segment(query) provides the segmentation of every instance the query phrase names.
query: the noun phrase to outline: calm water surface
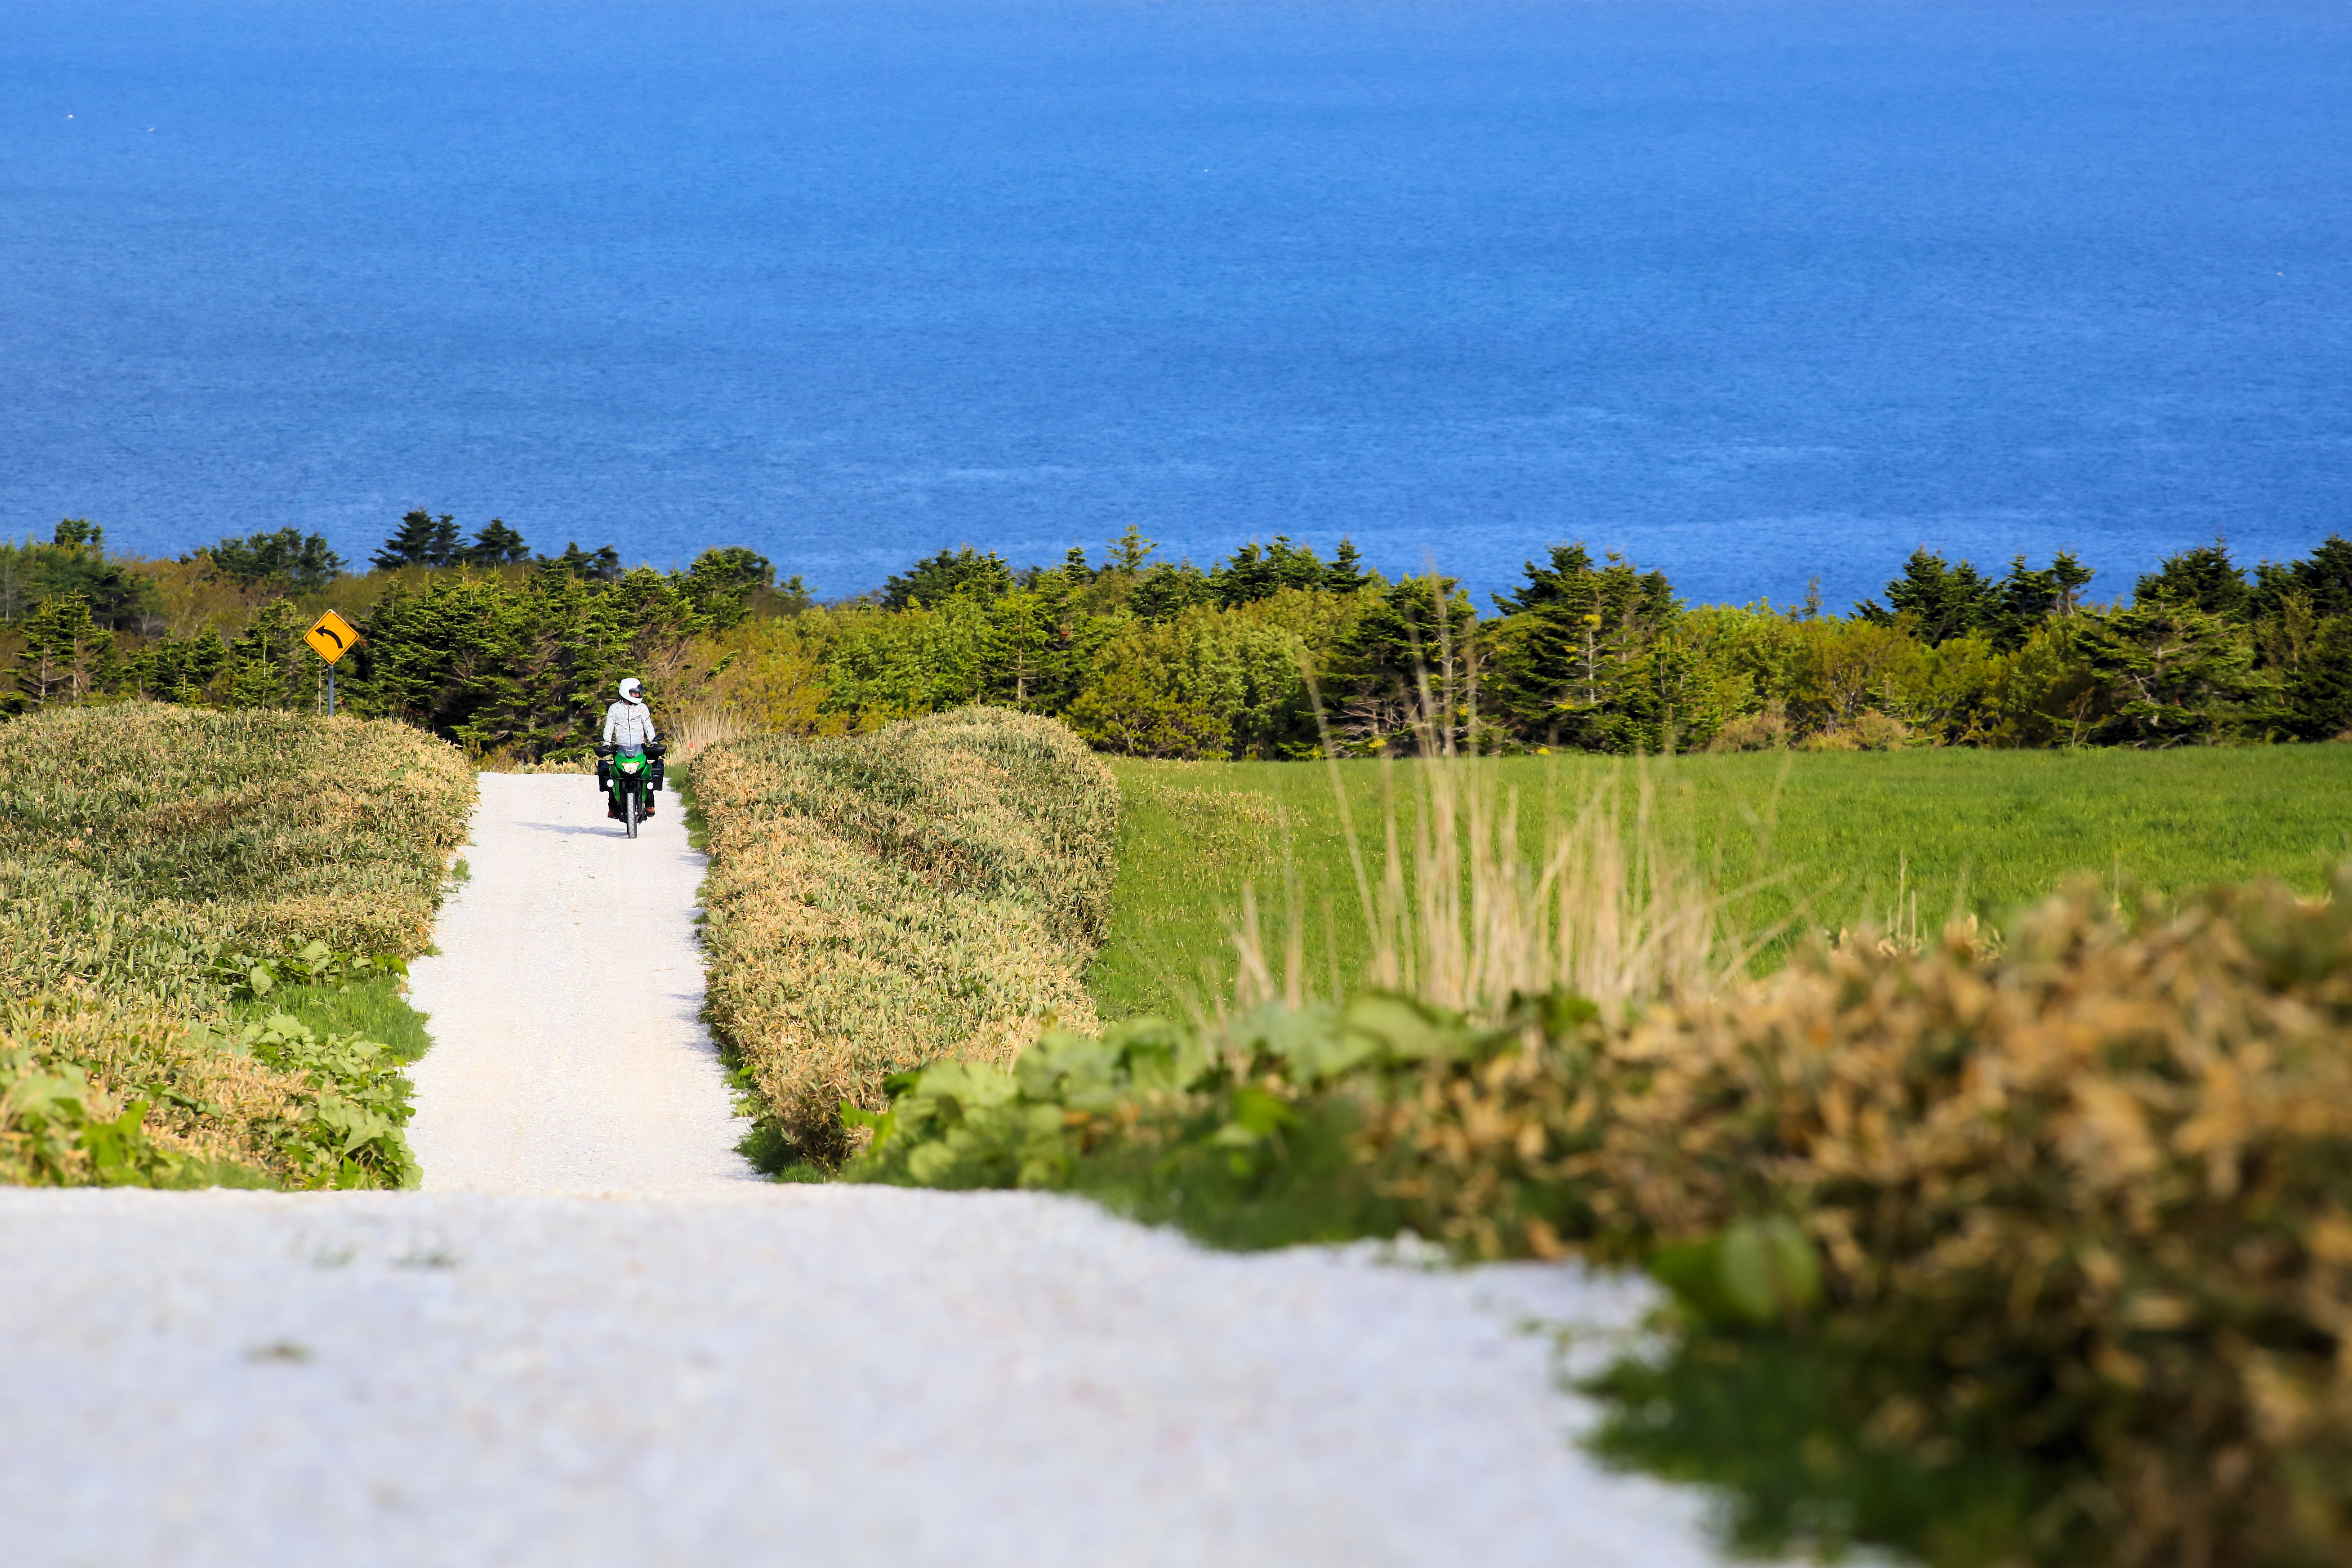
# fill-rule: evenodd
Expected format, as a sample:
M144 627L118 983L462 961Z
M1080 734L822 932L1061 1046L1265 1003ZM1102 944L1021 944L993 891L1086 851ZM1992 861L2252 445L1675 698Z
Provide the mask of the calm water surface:
M0 0L0 531L88 513L124 546L174 552L227 532L298 523L362 557L407 507L507 518L545 550L574 538L666 565L712 542L748 542L829 593L862 589L917 553L964 540L1035 560L1139 526L1171 553L1206 558L1280 531L1327 547L1345 531L1391 570L1437 562L1489 589L1554 538L1626 549L1698 598L1797 597L1816 574L1832 603L1872 590L1922 541L1992 563L2073 544L2117 588L2160 552L2225 531L2248 557L2300 552L2352 513L2352 5L1577 0L1538 4L1088 3L228 4Z

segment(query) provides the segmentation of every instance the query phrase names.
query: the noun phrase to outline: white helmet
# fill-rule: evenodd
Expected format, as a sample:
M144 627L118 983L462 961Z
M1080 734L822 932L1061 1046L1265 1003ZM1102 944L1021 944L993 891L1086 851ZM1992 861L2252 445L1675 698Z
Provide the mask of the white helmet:
M635 678L626 678L620 682L618 688L619 695L623 700L634 703L642 701L639 680Z

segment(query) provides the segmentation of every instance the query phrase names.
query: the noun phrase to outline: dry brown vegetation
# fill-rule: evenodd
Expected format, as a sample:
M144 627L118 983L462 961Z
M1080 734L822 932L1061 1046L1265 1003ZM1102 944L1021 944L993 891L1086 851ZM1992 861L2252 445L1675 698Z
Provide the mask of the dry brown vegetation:
M2179 914L2129 920L2093 888L2052 901L2025 921L2007 955L1983 953L1960 931L1924 954L1871 942L1816 953L1767 983L1649 1012L1633 1029L1529 1039L1475 1063L1450 1063L1386 1106L1373 1134L1418 1226L1486 1255L1592 1248L1621 1258L1710 1237L1770 1215L1790 1215L1817 1248L1822 1284L1816 1331L1862 1372L1854 1413L1874 1442L1939 1464L1969 1436L2080 1479L2035 1521L2044 1559L2139 1564L2340 1562L2352 1555L2352 875L2317 906L2271 887L2217 891Z
M692 792L707 823L712 865L706 889L709 1018L740 1058L758 1096L762 1121L797 1159L829 1163L848 1152L840 1110L845 1100L872 1110L887 1105L886 1076L950 1056L1006 1064L1046 1026L1091 1031L1095 1014L1078 976L1107 927L1117 844L1118 790L1107 768L1060 722L997 710L969 709L898 723L871 735L825 740L754 739L712 747L693 763Z
M146 703L44 712L0 728L0 1049L49 1082L81 1074L91 1117L111 1116L134 1098L150 1102L144 1132L169 1150L285 1176L289 1131L318 1096L299 1077L232 1052L190 1026L222 1020L228 997L215 966L224 952L275 951L291 937L363 953L409 957L427 945L447 855L462 839L474 793L471 773L453 748L400 724L268 712L215 713ZM87 1152L66 1150L47 1179L76 1179ZM0 1180L26 1180L30 1155L19 1147L15 1166L0 1157Z

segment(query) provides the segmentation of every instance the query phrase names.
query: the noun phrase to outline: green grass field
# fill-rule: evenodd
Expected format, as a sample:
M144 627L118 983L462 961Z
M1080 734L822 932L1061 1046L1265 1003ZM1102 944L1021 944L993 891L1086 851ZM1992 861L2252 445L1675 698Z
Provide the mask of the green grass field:
M281 985L268 995L234 1004L231 1014L241 1023L279 1013L289 1014L322 1035L340 1035L373 1041L389 1047L395 1059L404 1065L421 1058L432 1046L425 1016L414 1008L402 991L403 981L381 974L352 981L345 985Z
M2314 891L2327 867L2352 854L2352 745L2134 751L1706 754L1645 763L1665 831L1736 888L1774 872L1786 876L1748 906L1752 930L1793 919L1806 931L1887 922L1902 885L1931 930L1958 904L1998 926L2074 873L2131 879L2168 893L2266 875ZM1271 931L1280 923L1286 861L1295 866L1307 910L1306 953L1324 989L1335 957L1342 982L1351 979L1365 943L1328 767L1313 763L1115 763L1126 802L1112 931L1087 981L1105 1018L1179 1012L1230 985L1230 931L1244 884L1255 881ZM1547 812L1570 816L1598 782L1615 770L1632 795L1635 763L1579 755L1513 758L1477 764L1518 797L1527 840L1539 845ZM1339 763L1375 877L1390 792L1410 837L1412 764ZM1787 939L1767 952L1767 964L1786 955Z

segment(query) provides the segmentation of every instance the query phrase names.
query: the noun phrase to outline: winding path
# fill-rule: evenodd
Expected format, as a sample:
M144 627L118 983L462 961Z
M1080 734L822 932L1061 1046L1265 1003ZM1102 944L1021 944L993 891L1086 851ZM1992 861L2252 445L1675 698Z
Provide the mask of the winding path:
M700 1031L691 914L699 866L671 814L635 845L611 833L582 779L489 777L467 855L472 875L414 979L438 1042L418 1073L423 1194L291 1194L0 1190L0 1559L15 1568L111 1563L209 1565L954 1564L954 1568L1694 1568L1712 1563L1695 1496L1598 1469L1570 1440L1587 1411L1555 1388L1552 1343L1528 1320L1613 1333L1639 1314L1639 1290L1554 1267L1443 1271L1396 1266L1369 1248L1223 1257L1045 1195L777 1186L746 1178L716 1057Z

